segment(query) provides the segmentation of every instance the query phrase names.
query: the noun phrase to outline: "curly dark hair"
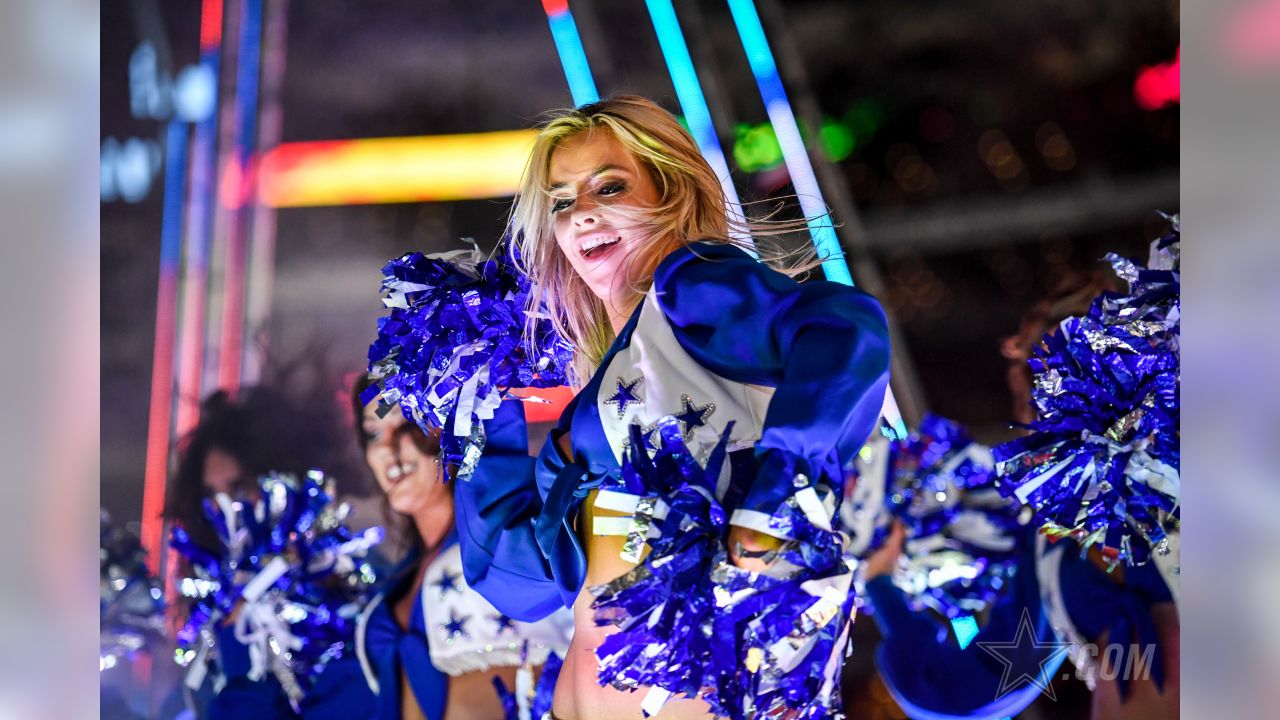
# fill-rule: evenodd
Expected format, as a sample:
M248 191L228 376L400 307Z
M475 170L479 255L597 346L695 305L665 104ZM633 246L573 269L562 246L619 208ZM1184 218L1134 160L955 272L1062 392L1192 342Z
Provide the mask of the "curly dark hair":
M1013 411L1015 420L1024 424L1032 421L1034 414L1031 391L1033 379L1028 362L1046 334L1054 332L1061 321L1068 317L1086 315L1094 299L1103 292L1117 290L1119 284L1114 275L1100 270L1069 274L1021 317L1017 333L1003 339L1000 347L1002 355L1009 361L1007 381L1014 400Z
M283 395L268 387L250 387L233 394L223 391L214 392L201 403L199 424L180 441L177 468L170 481L164 516L182 526L200 546L215 552L222 546L204 514L202 503L209 494L203 481L206 460L212 451L218 450L232 456L240 466L241 474L237 481L238 487L249 487L261 475L271 471L299 474L314 466L324 466L315 449L325 441L316 436L305 415L297 410Z

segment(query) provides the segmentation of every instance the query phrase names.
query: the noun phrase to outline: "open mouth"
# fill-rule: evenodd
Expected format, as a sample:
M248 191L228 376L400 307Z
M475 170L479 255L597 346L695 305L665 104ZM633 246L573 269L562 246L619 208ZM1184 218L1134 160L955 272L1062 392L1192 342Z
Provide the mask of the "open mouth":
M580 249L583 256L588 259L598 258L608 252L620 242L621 236L603 235L597 235L589 238L583 242Z

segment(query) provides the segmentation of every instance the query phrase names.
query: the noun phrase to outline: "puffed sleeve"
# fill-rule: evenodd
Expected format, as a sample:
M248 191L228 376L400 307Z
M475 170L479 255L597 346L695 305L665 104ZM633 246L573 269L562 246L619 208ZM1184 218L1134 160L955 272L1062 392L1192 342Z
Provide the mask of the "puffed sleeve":
M544 507L536 479L538 460L528 454L528 438L522 403L516 399L502 402L493 419L486 422L487 443L471 479L454 483L456 518L464 576L467 583L504 614L519 621L532 622L542 619L564 604L547 558L540 549L535 534L535 522Z
M962 649L950 631L927 613L910 610L904 593L885 575L866 583L866 594L883 637L876 654L876 665L892 696L911 718L1000 718L1016 716L1040 695L1040 686L1029 678L1048 684L1067 655L1065 643L1059 643L1041 607L1033 557L1028 553L1015 576L1013 586L991 609L986 625Z
M706 369L734 381L775 387L756 450L761 469L730 522L777 536L788 537L783 504L796 490L793 481L798 474L824 479L838 491L842 469L875 428L889 381L889 343L886 317L877 300L859 289L827 281L798 282L760 263L735 246L698 242L667 257L654 274L658 301L681 346Z

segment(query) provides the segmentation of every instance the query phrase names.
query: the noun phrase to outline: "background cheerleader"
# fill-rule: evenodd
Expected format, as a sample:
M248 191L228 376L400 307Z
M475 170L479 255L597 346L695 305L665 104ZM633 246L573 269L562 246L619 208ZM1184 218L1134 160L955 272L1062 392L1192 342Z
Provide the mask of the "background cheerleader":
M369 468L384 494L389 515L400 520L407 552L362 615L358 632L359 654L369 686L379 695L373 717L379 720L424 717L428 720L502 720L505 711L492 681L499 678L507 688L523 690L530 680L517 681L518 670L528 671L545 663L550 653L564 654L573 625L566 612L532 623L520 622L500 612L467 585L463 577L454 510L453 487L442 468L439 432L429 433L406 419L397 406L379 418L375 403L364 404L359 398L371 379L362 374L353 389L353 407L357 436Z
M998 718L1016 714L1036 699L1053 678L1058 664L1069 657L1092 693L1090 715L1095 718L1176 717L1179 699L1179 624L1173 596L1155 561L1139 565L1120 562L1100 546L1082 547L1071 537L1046 537L1033 522L1015 535L1021 549L1010 585L982 617L983 627L974 635L960 639L918 606L912 608L909 596L890 580L903 549L904 532L898 526L881 547L870 553L864 565L867 595L884 638L877 652L877 665L893 696L911 717ZM1008 375L1017 423L1029 427L1036 418L1029 361L1042 339L1068 317L1086 315L1099 294L1118 285L1108 276L1097 272L1077 278L1028 310L1016 334L1003 341L1002 352L1010 361ZM1003 660L981 650L984 643L1017 643L1017 649L1000 653ZM1038 680L1010 687L1007 678L1024 676ZM1103 651L1109 645L1125 649L1118 654Z
M201 403L201 421L183 441L169 495L167 514L184 539L179 577L192 577L195 557L214 568L227 560L228 544L206 509L227 507L214 500L220 494L251 507L263 499L259 478L274 473L303 479L322 448L326 430L313 413L300 413L284 396L267 387L254 387L234 395L218 392ZM352 648L327 664L301 700L291 703L289 694L274 674L265 673L257 679L250 647L237 639L236 620L239 600L236 605L212 623L210 630L216 638L216 662L197 661L197 668L188 668L188 689L192 691L190 703L199 717L218 718L258 717L367 718L374 699L365 684ZM178 609L181 614L192 610L190 600Z

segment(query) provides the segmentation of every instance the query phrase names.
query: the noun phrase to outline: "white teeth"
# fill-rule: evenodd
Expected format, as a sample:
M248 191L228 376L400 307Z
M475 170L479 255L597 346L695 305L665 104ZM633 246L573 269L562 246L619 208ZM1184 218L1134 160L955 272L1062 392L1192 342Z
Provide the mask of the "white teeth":
M406 464L399 464L389 467L386 473L388 480L395 481L406 475L412 474L416 469L416 463L410 463Z
M601 246L614 243L619 241L621 237L613 236L599 236L584 243L581 247L581 253L586 254Z

